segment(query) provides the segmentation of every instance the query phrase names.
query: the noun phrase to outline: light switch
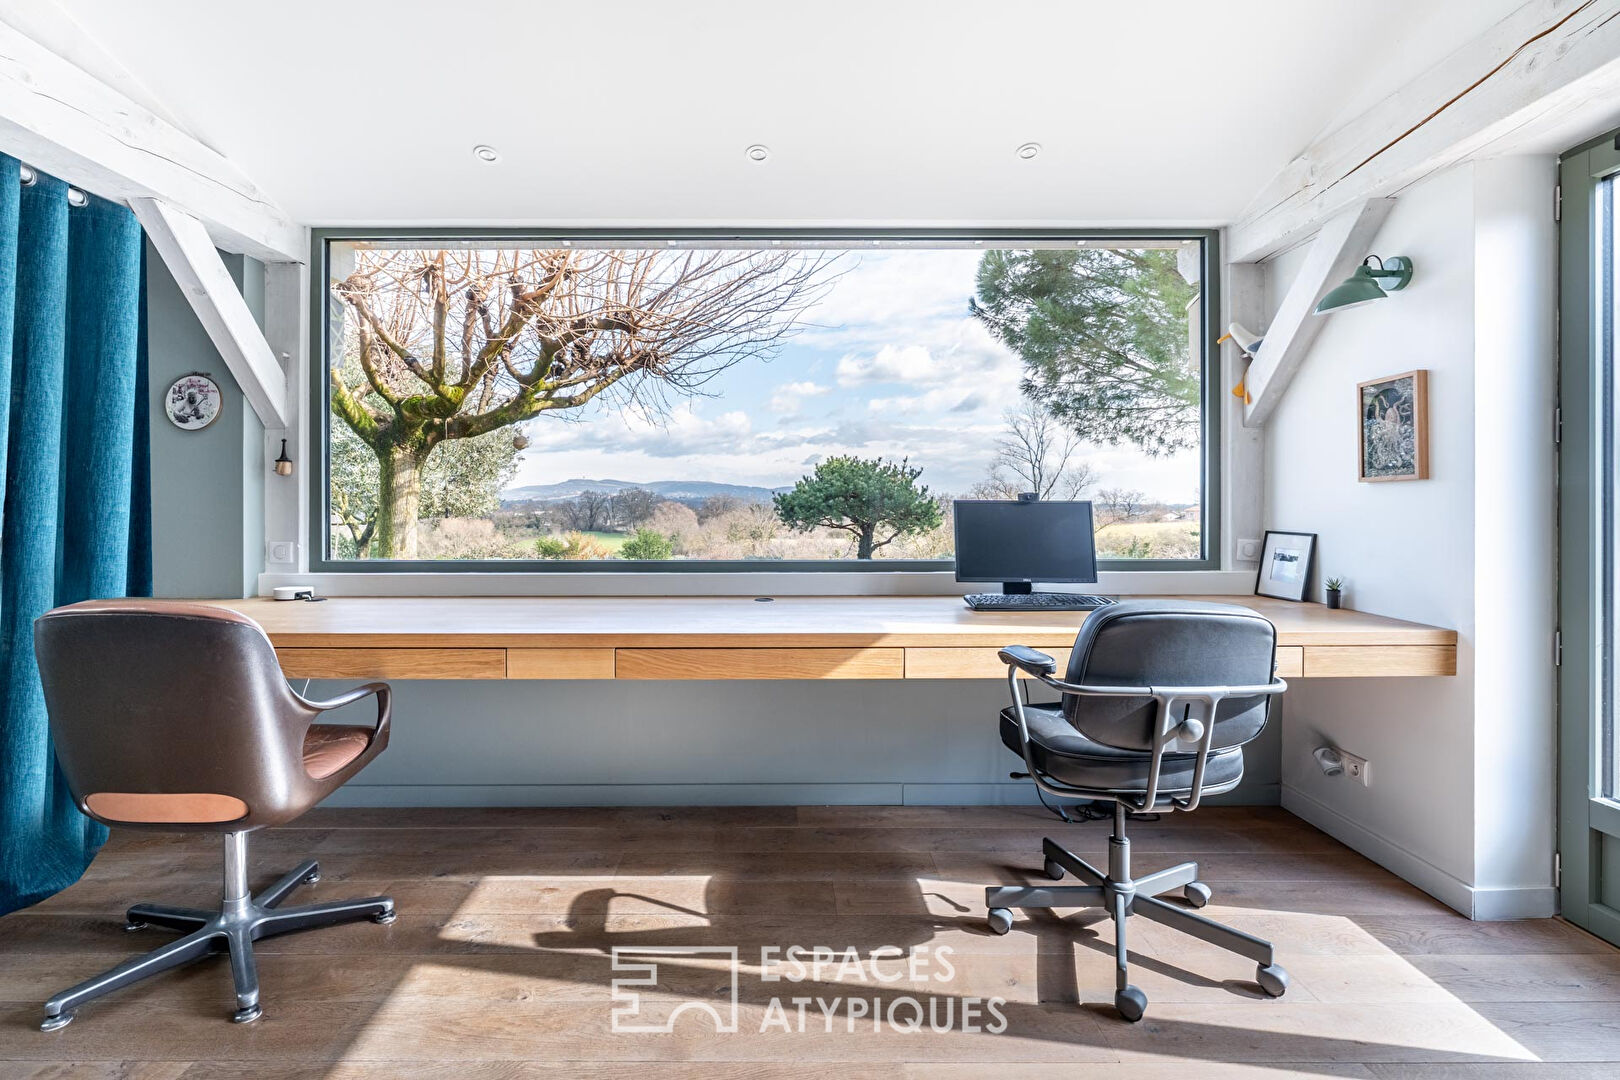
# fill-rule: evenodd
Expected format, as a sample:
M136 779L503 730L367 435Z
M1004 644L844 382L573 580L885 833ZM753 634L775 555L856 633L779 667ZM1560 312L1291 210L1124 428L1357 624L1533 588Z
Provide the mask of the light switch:
M296 544L291 541L273 541L268 544L268 562L275 564L292 564L295 559Z
M1239 539L1236 543L1236 560L1247 562L1257 562L1261 556L1261 546L1262 542L1258 539Z

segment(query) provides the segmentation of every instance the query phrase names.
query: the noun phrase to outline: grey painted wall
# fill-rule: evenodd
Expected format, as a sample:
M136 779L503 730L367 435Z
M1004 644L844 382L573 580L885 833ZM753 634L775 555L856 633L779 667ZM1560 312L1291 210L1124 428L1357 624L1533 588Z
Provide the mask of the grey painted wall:
M262 564L264 497L263 428L158 253L148 242L147 253L154 565L154 591L157 596L238 597L254 593ZM168 422L161 402L174 379L191 372L206 373L222 386L225 401L219 418L202 431L184 432ZM223 258L261 324L264 307L264 272L258 261L228 254Z
M618 805L856 803L964 804L1035 801L1033 787L1007 777L1021 763L999 743L996 717L1007 701L1001 680L898 682L396 682L394 732L389 749L331 801L343 805ZM154 569L158 596L237 597L255 592L263 545L263 491L268 465L263 459L261 427L161 260L148 251L153 404ZM209 372L223 385L226 401L223 416L202 433L180 432L162 416L161 394L175 377L191 371ZM1248 751L1245 783L1221 802L1278 802L1279 744L1276 724ZM263 271L254 261L226 256L251 308L263 319ZM352 684L315 683L309 693L328 697ZM364 702L349 710L355 723L367 720Z

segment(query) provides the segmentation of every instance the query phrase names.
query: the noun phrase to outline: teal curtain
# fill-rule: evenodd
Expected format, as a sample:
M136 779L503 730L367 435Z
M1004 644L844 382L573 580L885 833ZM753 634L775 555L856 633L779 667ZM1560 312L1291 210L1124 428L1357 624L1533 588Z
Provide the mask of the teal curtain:
M76 881L106 837L106 830L77 811L55 763L32 641L33 619L55 606L89 598L149 594L151 575L142 232L129 209L93 197L83 206L70 205L67 184L39 173L30 185L19 184L19 161L0 154L0 385L8 394L0 416L0 766L0 914L34 903Z

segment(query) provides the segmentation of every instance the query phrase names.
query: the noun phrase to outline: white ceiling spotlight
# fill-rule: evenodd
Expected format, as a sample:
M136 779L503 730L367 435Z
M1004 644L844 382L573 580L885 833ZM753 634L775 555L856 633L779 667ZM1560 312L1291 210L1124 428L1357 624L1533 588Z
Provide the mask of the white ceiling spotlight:
M1021 160L1031 160L1037 157L1041 153L1042 147L1039 142L1030 141L1018 146L1015 152L1017 157Z
M478 144L473 147L472 154L480 161L487 164L498 163L501 159L501 154L497 149L487 144Z
M771 155L770 149L766 146L762 144L752 144L746 148L745 155L749 161L758 163L762 163L768 160Z

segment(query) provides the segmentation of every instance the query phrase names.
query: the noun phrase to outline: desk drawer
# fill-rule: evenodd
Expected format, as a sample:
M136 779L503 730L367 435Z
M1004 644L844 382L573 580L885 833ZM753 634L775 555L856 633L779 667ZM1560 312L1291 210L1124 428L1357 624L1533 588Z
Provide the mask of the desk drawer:
M290 678L330 678L379 680L396 679L502 679L506 677L506 649L396 648L282 648L277 654L285 675Z
M914 647L905 649L905 679L1006 679L1007 667L998 657L999 649L993 648L944 647ZM1065 647L1060 649L1041 649L1058 660L1057 676L1062 678L1068 662L1069 649Z
M1304 647L1300 646L1278 646L1275 651L1275 657L1277 668L1276 675L1284 679L1302 678L1305 673Z
M611 679L615 677L615 658L613 648L515 648L507 650L507 678L541 680L578 679Z
M1437 676L1452 676L1456 674L1456 647L1452 645L1335 646L1313 645L1305 650L1303 676L1308 677Z
M616 650L616 676L620 679L900 679L904 673L903 649L895 648L671 648L665 649L623 648Z

